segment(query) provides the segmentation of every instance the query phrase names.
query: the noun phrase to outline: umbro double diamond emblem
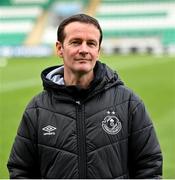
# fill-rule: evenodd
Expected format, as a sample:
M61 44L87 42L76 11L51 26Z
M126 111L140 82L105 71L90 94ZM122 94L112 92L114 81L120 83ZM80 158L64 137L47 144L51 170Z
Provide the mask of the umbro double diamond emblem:
M49 125L41 129L46 133L43 133L43 135L55 135L55 132L52 131L55 131L57 128L56 127Z

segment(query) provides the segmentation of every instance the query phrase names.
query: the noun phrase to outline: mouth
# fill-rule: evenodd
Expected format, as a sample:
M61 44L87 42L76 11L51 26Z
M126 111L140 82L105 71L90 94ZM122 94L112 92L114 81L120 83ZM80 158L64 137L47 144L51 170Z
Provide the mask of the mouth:
M80 58L74 60L78 61L92 61L90 59Z

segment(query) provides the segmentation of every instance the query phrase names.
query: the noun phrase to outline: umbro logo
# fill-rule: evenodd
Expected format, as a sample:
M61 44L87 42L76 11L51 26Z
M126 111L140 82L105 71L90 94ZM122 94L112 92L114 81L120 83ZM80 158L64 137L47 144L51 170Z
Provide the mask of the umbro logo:
M57 128L56 127L49 125L41 129L46 132L44 133L42 134L44 135L55 135L55 132L52 131L55 131Z

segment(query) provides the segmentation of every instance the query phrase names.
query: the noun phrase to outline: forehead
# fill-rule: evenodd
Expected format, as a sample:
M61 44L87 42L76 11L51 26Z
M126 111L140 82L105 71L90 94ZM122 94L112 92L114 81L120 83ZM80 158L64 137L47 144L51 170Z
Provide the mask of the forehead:
M99 30L95 25L88 23L77 22L73 22L65 26L65 30L64 30L66 37L79 36L91 36L92 38L99 39L100 35L100 31Z

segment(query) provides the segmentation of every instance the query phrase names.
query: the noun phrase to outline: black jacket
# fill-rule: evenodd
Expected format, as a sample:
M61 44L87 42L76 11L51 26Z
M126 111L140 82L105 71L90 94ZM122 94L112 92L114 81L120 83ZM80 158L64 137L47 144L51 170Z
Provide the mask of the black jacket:
M48 73L59 67L52 67L47 69L42 72L42 78L44 87L44 91L38 95L30 102L25 111L8 161L8 167L11 178L161 178L162 172L162 157L160 147L151 121L146 111L142 101L127 88L123 84L120 80L117 74L104 64L97 62L94 70L95 74L95 78L88 89L84 90L78 87L72 86L67 87L63 85L58 85L46 77Z

